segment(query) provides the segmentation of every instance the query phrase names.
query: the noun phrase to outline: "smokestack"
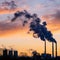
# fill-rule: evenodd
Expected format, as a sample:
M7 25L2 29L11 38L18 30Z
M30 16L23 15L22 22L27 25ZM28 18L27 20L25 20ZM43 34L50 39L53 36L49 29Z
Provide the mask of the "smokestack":
M46 40L44 41L45 45L44 48L45 46L44 51L45 49L44 53L46 54Z
M52 56L54 59L54 42L52 42Z
M56 58L57 56L57 41L55 45L56 45L56 51L55 49Z

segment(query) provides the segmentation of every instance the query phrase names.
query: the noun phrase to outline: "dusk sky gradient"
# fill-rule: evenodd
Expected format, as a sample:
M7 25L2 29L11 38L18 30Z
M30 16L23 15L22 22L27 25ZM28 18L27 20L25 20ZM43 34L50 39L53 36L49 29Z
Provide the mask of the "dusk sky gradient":
M40 53L43 53L44 51L44 42L42 41L38 38L33 38L32 33L32 32L29 34L27 33L29 29L28 27L29 25L28 24L24 27L22 27L22 22L19 17L16 21L12 22L11 23L11 19L14 17L14 13L19 10L20 11L27 10L29 13L34 14L32 13L37 13L38 17L40 18L42 22L45 21L47 22L47 26L48 30L50 30L52 33L58 44L58 55L60 55L60 0L13 0L14 2L14 4L11 3L12 0L0 0L0 47L3 48L2 45L7 46L5 47L10 49L9 46L12 46L12 48L18 50L19 52L19 53L23 51L26 52L30 53L29 50L30 49L36 50ZM52 49L51 51L51 42L48 42L47 40L47 53L51 53Z

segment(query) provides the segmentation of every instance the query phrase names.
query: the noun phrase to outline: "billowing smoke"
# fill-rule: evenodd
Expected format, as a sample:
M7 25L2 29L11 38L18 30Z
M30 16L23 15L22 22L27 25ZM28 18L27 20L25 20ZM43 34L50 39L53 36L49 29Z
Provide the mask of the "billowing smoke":
M42 22L44 23L40 24L40 19L38 17L35 21L35 23L33 22L31 22L30 27L30 31L34 31L33 35L36 34L37 34L37 35L41 40L45 41L46 39L51 42L55 42L56 44L56 40L54 39L52 34L50 30L49 32L46 27L47 23L46 25L46 22ZM35 37L35 36L34 35L34 37Z
M40 21L41 20L37 18L35 21L35 23L33 22L31 22L30 27L30 31L34 31L33 35L34 34L38 34L37 35L41 40L45 41L45 39L46 39L51 42L55 42L56 44L56 40L54 39L52 34L50 30L49 32L46 27L47 23L46 25L46 22L43 22L41 26Z
M24 25L23 26L27 23L28 23L28 22L32 17L32 21L30 23L30 27L29 25L30 30L28 31L33 31L34 33L33 32L33 37L38 38L39 38L44 41L47 40L50 42L55 42L56 44L56 40L54 39L52 34L50 30L49 32L46 26L48 24L45 22L44 21L41 25L41 19L36 15L38 14L32 14L32 15L25 10L21 12L19 11L14 14L14 18L11 20L14 21L19 17L24 16L25 18L23 22ZM29 20L26 20L27 19Z
M16 20L18 18L24 16L25 17L23 23L23 27L27 22L28 24L28 19L29 21L31 17L32 18L31 14L29 13L25 10L23 11L18 11L15 13L14 14L14 18L12 18L11 22L12 20L12 22Z

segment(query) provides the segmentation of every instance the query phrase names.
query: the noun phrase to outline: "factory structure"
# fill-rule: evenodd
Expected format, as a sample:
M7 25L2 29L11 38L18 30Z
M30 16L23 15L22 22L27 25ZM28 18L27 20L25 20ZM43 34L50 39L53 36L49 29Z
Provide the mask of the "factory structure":
M18 51L17 50L9 49L4 48L6 49L0 48L0 56L4 56L4 57L8 56L13 57L18 57ZM49 58L54 57L54 54L56 58L57 56L57 42L55 45L55 55L54 52L54 44L52 44L52 55L50 54L44 53L43 52L41 56L44 57L48 57Z
M57 57L57 42L55 43L55 47L54 47L54 43L52 43L52 54L48 54L46 53L46 44L44 49L45 51L44 51L45 53L42 53L42 57L48 57L49 58L49 57L52 57L52 58ZM54 50L55 49L55 50ZM55 54L54 53L55 53ZM55 55L55 56L54 55Z
M0 48L0 56L7 56L14 57L18 57L18 51L17 50L7 49Z

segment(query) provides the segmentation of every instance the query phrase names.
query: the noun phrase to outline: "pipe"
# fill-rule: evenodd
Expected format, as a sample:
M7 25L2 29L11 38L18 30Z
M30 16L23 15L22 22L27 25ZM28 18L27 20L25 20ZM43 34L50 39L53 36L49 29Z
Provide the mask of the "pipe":
M44 52L46 55L46 40L43 42L45 43L44 48L45 51Z
M52 56L54 59L54 42L52 42Z
M56 45L56 51L55 49L56 58L57 56L57 41L55 45Z

